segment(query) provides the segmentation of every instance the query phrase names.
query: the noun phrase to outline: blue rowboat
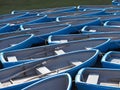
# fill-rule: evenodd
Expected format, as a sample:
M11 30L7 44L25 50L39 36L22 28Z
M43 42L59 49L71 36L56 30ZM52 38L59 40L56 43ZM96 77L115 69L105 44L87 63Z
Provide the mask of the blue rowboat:
M88 15L96 15L96 14L101 14L104 13L104 10L72 11L72 12L62 12L62 13L49 13L49 14L47 14L47 17L53 21L53 20L56 20L56 18L62 18L63 17L63 18L72 17L72 16L88 16ZM61 19L60 19L61 22ZM52 20L52 19L54 19ZM59 20L57 19L57 20ZM64 20L64 19L63 20Z
M0 30L3 26L4 27L8 24L0 24Z
M0 24L3 24L1 25L5 24L6 24L6 25L0 28L0 33L10 32L20 30L20 25L22 24L26 24L39 23L50 21L46 18L46 15L39 15L35 14L33 15L29 15L25 17L14 19L6 21L0 21Z
M80 10L86 11L87 10L105 10L109 8L113 8L115 6L111 5L79 5L77 8Z
M85 24L90 25L102 25L102 24L99 18L96 18L92 17L94 18L86 17L79 17L75 16L75 18L72 16L68 16L70 17L59 17L55 20L57 20L57 22L63 22L68 21L72 20L70 21L75 20L81 20L85 21L83 20L87 21L88 19L88 22ZM94 20L94 23L93 21L89 21L90 20ZM85 26L85 25L84 24L84 26Z
M120 22L118 21L108 21L106 22L105 22L104 26L111 27L120 27Z
M49 9L42 12L40 13L45 14L52 14L59 13L70 12L77 11L78 10L76 6L66 6L68 7L63 7L51 8L47 8Z
M48 41L49 45L51 43L57 44L59 43L63 43L79 40L81 40L93 38L110 38L111 40L109 46L109 50L116 50L120 48L119 46L120 40L120 32L102 32L100 33L90 33L78 34L74 34L60 35L52 35L48 37Z
M113 68L120 69L120 52L116 51L111 51L107 53L103 56L103 57L101 61L103 66L104 67L109 68Z
M42 27L51 26L63 24L71 24L74 28L75 26L74 32L77 26L78 27L77 30L81 28L85 25L99 25L100 24L100 20L96 18L78 18L76 19L70 19L66 20L68 19L60 21L59 20L51 22L41 23L29 24L25 24L20 26L21 28L21 30L26 30L38 28Z
M95 17L93 18L98 18L102 21L100 22L103 23L107 21L120 21L120 15L118 14L119 15L115 15L110 13L106 15L91 15L91 19L92 18ZM79 16L74 16L70 17L73 19L78 18L86 18L90 17L90 16L81 16L77 15Z
M11 23L11 24L10 23L7 23L7 21L9 22L9 21L12 21L12 20L15 21L16 19L24 18L28 16L33 16L37 14L29 14L29 13L26 13L24 14L22 13L24 15L16 16L17 14L12 15L11 13L10 15L2 15L1 18L3 18L3 19L6 18L5 20L0 20L1 23L3 22L3 24L0 24L0 33L11 32L11 31L15 31L20 29L20 25L18 24L16 25L14 23ZM10 17L7 19L7 16ZM4 22L6 22L5 24ZM12 17L13 16L13 18ZM21 13L20 13L21 14ZM19 14L18 14L19 15ZM16 16L16 17L15 16Z
M72 27L75 28L76 30L74 30L75 32L79 30L84 26L86 25L90 25L91 26L91 25L101 25L101 22L99 18L75 18L76 19L68 18L68 19L64 19L65 20L59 21L59 19L57 20L58 22L66 22L66 24L71 24ZM66 21L67 21L67 22ZM69 21L69 22L68 22Z
M95 43L97 44L106 39L108 39L108 38L89 38L89 39L85 39L85 40L83 39L83 40L76 40L76 41L71 41L71 42L77 42L77 41L85 41L85 42L88 41L89 43L88 44L89 46L87 46L87 47L89 47L90 50L90 47L94 47ZM110 42L111 40L109 39L109 41L107 41L107 43L105 42L104 43L101 43L100 48L99 49L101 52L106 52L107 50L109 50L109 45L110 45ZM53 42L53 43L52 42L48 44L60 44L59 40L58 42L56 42L55 43ZM66 39L65 41L63 40L63 43L70 43L70 42L68 42ZM92 43L94 43L94 45L93 46L91 46ZM90 42L89 41L92 41L92 43ZM101 45L104 45L101 47ZM84 44L83 46L86 45ZM97 40L98 42L96 42ZM100 39L100 42L99 42ZM94 41L94 40L96 40ZM91 44L90 44L91 43ZM106 44L105 43L106 43ZM106 45L107 44L107 45ZM82 46L82 45L81 45ZM105 45L105 46L104 46ZM85 46L86 47L86 46ZM87 49L87 48L86 49ZM97 48L98 49L98 48Z
M67 53L70 52L78 50L83 50L87 49L85 50L92 49L98 49L102 52L104 52L108 50L108 46L109 46L110 39L104 39L100 38L98 39L90 39L86 40L74 41L66 43L58 44L48 45L44 46L36 47L25 49L18 50L7 52L3 52L0 54L0 56L1 54L0 59L2 63L7 62L24 62L29 61L36 60L40 58L44 58L52 56L54 56Z
M58 22L54 21L52 22L40 23L28 24L20 25L20 29L21 31L24 30L31 30L29 29L33 30L32 29L46 27L51 26L55 26L63 24L65 25L66 24L62 22Z
M99 68L84 68L80 70L76 76L75 81L76 87L77 85L77 90L89 90L87 89L94 90L120 90L119 84L120 80L119 82L120 75L120 71L119 69L115 69Z
M0 31L5 28L9 26L9 24L5 24L7 23L3 24L0 24Z
M77 7L79 8L78 9L83 11L94 10L103 10L105 12L96 14L97 15L111 15L109 14L113 15L117 15L118 12L119 14L120 8L112 5L89 5L87 6L83 5L85 6L82 5Z
M21 90L32 90L30 89L35 90L39 90L37 89L44 90L71 90L72 84L72 79L70 75L66 73L62 73L64 74L60 74L49 77L42 80L36 82L28 86Z
M25 15L20 16L22 17L17 17L13 19L1 20L0 21L1 25L0 23L0 33L10 32L14 31L21 30L21 24L25 23L29 23L28 22L30 23L31 22L32 23L34 23L35 20L35 23L40 20L41 20L45 19L43 20L47 21L47 18L44 16L42 19L42 14L40 19L38 15L37 17L38 14L25 13ZM13 15L14 15L14 14L13 13ZM37 20L37 18L38 18L38 19ZM30 21L30 22L29 22L29 21Z
M104 15L90 15L90 16L88 15L89 16L85 15L81 16L82 15L70 16L69 18L73 19L80 18L89 18L91 16L92 19L93 18L99 18L101 20L101 24L102 24L107 21L120 21L120 15L118 14L119 15L115 15L110 13L106 15L102 14ZM61 17L61 19L65 20L63 19L68 18L66 17Z
M0 34L0 38L4 38L6 37L18 35L25 34L31 34L31 33L35 35L36 36L43 36L40 38L44 38L45 37L47 39L49 35L58 34L65 34L74 33L78 31L80 29L85 25L99 24L98 23L100 22L98 18L97 20L95 19L91 19L87 20L89 19L82 20L84 19L80 20L82 19L78 20L70 20L62 22L58 22L57 26L55 26L57 24L55 22L51 23L47 23L43 25L45 26L46 24L46 27L34 28L34 25L32 28L28 28L28 27L24 29L24 27L22 30L14 31L16 32L2 33ZM62 24L64 25L59 25ZM70 24L72 25L67 25ZM54 26L50 26L53 25L54 25ZM42 26L41 24L40 26Z
M18 31L20 30L20 25L18 23L17 25L8 23L9 24L2 24L0 25L5 25L0 28L0 33L5 33L9 32Z
M118 7L111 7L113 8L109 8L105 9L105 12L108 13L114 13L114 15L116 15L120 12L120 8Z
M55 13L47 13L48 16L53 17L58 17L65 16L69 16L82 15L80 16L85 15L97 15L95 14L100 15L104 13L104 10L90 10L84 11L78 10L76 11L67 12Z
M16 85L16 86L10 86L10 87L6 87L6 88L0 88L0 90L13 90L13 89L21 90L21 89L23 90L23 87L25 89L33 87L31 85L34 85L41 82L42 83L42 82L46 82L47 81L51 82L52 79L52 83L54 81L53 79L55 79L57 85L57 82L59 82L59 87L60 87L60 89L62 89L63 90L63 87L65 90L71 90L71 87L72 87L72 79L71 79L71 76L68 73L57 74L58 75L50 76L50 77L49 76L45 78L42 81L41 79L38 79L28 83L20 84L20 85ZM59 81L56 81L57 80L59 79ZM63 80L62 82L61 80ZM63 82L65 80L65 82ZM54 88L53 86L52 88ZM59 79L59 78L61 78ZM61 79L61 80L60 80ZM61 84L62 84L62 85ZM60 86L61 86L61 87ZM47 89L46 90L47 90Z
M104 15L98 16L101 20L102 22L111 21L120 21L120 15L113 15L115 14L111 15L112 14L108 15ZM96 17L97 17L97 16L96 15Z
M77 51L72 52L61 55L48 57L49 58L40 59L31 62L19 64L8 68L5 68L0 70L0 81L2 85L1 88L9 87L10 86L14 86L18 85L23 84L23 86L27 83L32 83L30 82L38 79L42 79L48 76L53 75L60 73L68 73L74 78L78 70L84 67L86 67L93 66L96 62L100 53L99 52L98 50L89 50L81 51L77 50ZM18 87L17 89L19 89Z
M94 15L93 17L97 17L100 18L103 23L107 21L120 21L120 15L113 15L115 14L111 15L112 14L108 15L110 14L106 15L97 15L99 16L95 15L97 16Z
M26 17L19 18L11 20L4 21L0 21L0 24L6 24L4 23L8 24L6 23L15 24L21 24L34 23L39 23L48 21L46 17L48 17L46 15L38 14L33 14L31 15L30 15Z
M0 39L0 52L8 51L13 50L20 49L28 47L30 47L32 43L31 41L34 35L32 33L31 35L27 34L28 35L23 35L17 36L6 38Z
M119 32L120 31L118 27L112 27L98 26L84 26L81 30L82 33L94 33L107 32Z
M2 33L0 34L0 38L4 38L12 36L20 35L27 34L33 34L37 37L34 38L38 38L35 40L38 41L40 40L36 40L40 38L40 36L46 37L44 38L41 37L43 39L47 38L49 35L60 34L64 34L73 32L74 30L71 29L70 31L70 29L71 25L58 25L56 26L51 26L38 28L30 29L30 28L27 30L21 30L23 31L20 30L12 32Z
M120 1L118 0L112 0L112 4L116 6L120 6Z
M117 11L113 14L116 15L120 15L120 11L119 9L117 13Z
M0 23L2 21L6 21L15 19L24 17L28 15L28 13L19 13L15 14L8 14L0 15Z
M21 13L31 12L29 13L41 13L45 14L50 13L58 13L65 12L76 11L77 9L77 7L75 6L71 6L67 7L61 7L53 8L39 9L25 10L14 10L10 13L12 14Z

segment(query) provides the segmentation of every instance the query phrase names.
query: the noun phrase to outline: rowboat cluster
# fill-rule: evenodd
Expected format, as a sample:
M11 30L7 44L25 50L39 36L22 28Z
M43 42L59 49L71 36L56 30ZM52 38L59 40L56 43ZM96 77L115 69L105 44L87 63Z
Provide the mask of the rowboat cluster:
M24 10L15 10L8 14L0 15L0 90L60 90L120 90L120 30L120 0L113 0L111 5L84 5L63 7L42 9Z

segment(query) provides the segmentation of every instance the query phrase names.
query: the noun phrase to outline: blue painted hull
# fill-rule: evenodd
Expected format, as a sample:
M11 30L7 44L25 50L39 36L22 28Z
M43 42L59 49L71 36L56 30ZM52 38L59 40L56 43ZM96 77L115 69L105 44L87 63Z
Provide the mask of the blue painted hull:
M51 43L63 43L73 41L86 39L95 38L111 38L111 40L109 44L109 50L116 50L120 48L119 46L120 42L120 37L119 39L120 35L120 32L102 32L100 33L90 33L76 34L62 35L52 35L48 37L48 41L49 45ZM116 28L116 30L119 30L119 28ZM108 28L109 30L113 28ZM104 28L105 30L107 29L105 28ZM95 27L94 25L93 27Z
M110 27L120 27L120 22L118 21L107 21L106 23L105 21L105 26Z
M120 6L120 4L119 0L112 0L112 5L119 6Z
M15 10L10 13L14 14L19 13L24 13L28 12L33 13L40 13L44 14L51 13L59 13L63 12L76 11L77 9L77 7L75 6L71 6L67 7L62 7L54 8L40 9L26 10L17 10L19 11Z
M32 33L31 35L27 34L29 35L24 35L11 37L2 39L0 39L1 43L1 48L0 52L2 52L14 50L26 48L31 46L32 42L31 44L31 40L32 40L34 35Z
M55 75L54 75L50 77L45 78L45 79L38 81L22 89L23 90L28 90L32 89L36 90L40 89L41 90L43 89L48 90L52 89L50 90L71 90L72 84L72 79L70 75L66 73L61 74ZM57 85L54 85L55 84Z
M87 89L94 90L118 90L120 89L117 85L117 83L116 86L112 86L113 83L114 85L115 81L118 82L116 81L118 80L112 81L112 79L118 78L120 74L119 71L120 73L119 69L117 70L113 69L99 68L84 68L80 70L79 71L77 75L76 74L75 82L78 90L89 90ZM93 81L96 80L95 82L91 82L90 79L88 80L89 79L87 78L92 78L92 74L95 75L93 76L94 78L92 79ZM94 77L96 75L96 78ZM90 77L88 76L91 75ZM111 73L111 77L110 75ZM111 86L110 84L111 82ZM84 79L86 80L83 80Z
M17 62L23 62L36 60L40 58L44 58L52 56L56 56L59 54L55 53L55 50L63 50L66 53L75 51L79 50L92 49L97 49L101 51L102 52L106 52L108 49L108 47L110 39L88 39L90 40L86 40L74 41L70 42L61 44L56 44L43 46L30 48L28 49L24 49L13 51L8 52L4 52L0 54L1 55L0 58L3 63L5 62L9 62L8 57L13 56L15 56L17 58ZM59 48L60 46L60 49Z
M101 62L103 67L106 68L113 68L120 69L120 63L119 65L120 59L119 61L120 55L120 53L116 51L111 51L107 53L102 57L102 58Z
M119 28L117 27L112 27L98 26L84 26L81 30L82 33L94 33L92 34L97 33L102 33L102 32L104 33L107 32L105 33L110 32L119 32Z
M22 78L22 77L26 77L26 83L25 83L21 81L21 84L23 84L23 86L24 86L29 83L36 81L37 80L33 77L39 74L33 71L35 70L32 69L35 69L44 62L48 62L49 64L46 63L47 67L51 70L51 74L53 72L55 74L54 72L59 69L60 71L57 71L56 75L58 73L69 73L72 77L73 78L74 78L77 72L80 68L86 67L93 66L96 62L100 53L98 50L89 50L87 51L77 51L61 55L57 56L53 56L43 59L39 59L39 60L27 63L25 63L14 66L3 69L0 70L0 81L5 83L5 82L9 81L10 78L14 79L15 81L14 77L16 77L20 75L21 76L22 74L21 80ZM66 68L66 65L69 61L67 60L71 60L70 61L70 62L78 60L84 62L81 64L76 65L78 66L73 66L72 68L71 68L70 69L68 64ZM25 70L30 69L30 71L28 70L30 72L26 72L26 74L31 75L29 77L32 75L31 79L28 78L28 81L27 78L29 76L24 76L22 73L17 75L17 73L18 73ZM41 77L41 79L46 77L47 75L47 73ZM13 86L13 88L18 86L16 85L20 85L20 84L15 83L17 84L15 85L11 85ZM63 66L63 72L62 70L61 72L62 68ZM21 88L20 86L18 89ZM87 55L88 57L85 56ZM64 66L63 64L64 61ZM58 66L61 65L62 65L62 66ZM71 67L71 65L69 66ZM12 73L9 73L10 72ZM19 79L20 81L20 78Z
M102 52L107 52L105 51L109 50L109 43L110 45L109 41L107 42L102 44L96 47L94 47L94 49L98 49ZM51 44L60 44L62 42L54 42L53 40L53 42L49 40L48 39L50 45ZM96 38L100 40L102 38ZM93 39L89 39L87 40L91 40ZM64 43L66 43L65 41ZM82 41L82 40L81 39L81 41ZM83 39L83 41L84 41L84 40Z

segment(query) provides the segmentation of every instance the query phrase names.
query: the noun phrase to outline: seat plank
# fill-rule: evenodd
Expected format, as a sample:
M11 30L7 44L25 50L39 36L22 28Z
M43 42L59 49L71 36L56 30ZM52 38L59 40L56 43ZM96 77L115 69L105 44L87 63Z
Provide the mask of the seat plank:
M57 55L61 55L66 53L62 50L55 50L55 52Z
M91 30L93 29L89 30L91 32L96 32L96 30Z
M9 56L8 58L7 56L8 62L17 62L17 60L16 56Z
M113 59L112 58L111 63L120 64L120 59Z
M38 74L44 74L52 72L46 67L44 66L42 67L40 67L36 68Z
M69 41L67 40L60 40L61 43L67 43Z
M93 48L89 47L85 47L86 50L91 50Z
M18 44L12 44L9 46L14 46Z
M97 74L89 74L87 79L86 83L95 84L97 84L99 77L99 75Z
M76 62L71 62L72 64L76 66L82 64L82 62L78 61L74 61Z
M0 83L0 88L4 87L3 86L1 82Z
M112 86L119 87L119 84L114 82L101 82L100 85L105 86Z

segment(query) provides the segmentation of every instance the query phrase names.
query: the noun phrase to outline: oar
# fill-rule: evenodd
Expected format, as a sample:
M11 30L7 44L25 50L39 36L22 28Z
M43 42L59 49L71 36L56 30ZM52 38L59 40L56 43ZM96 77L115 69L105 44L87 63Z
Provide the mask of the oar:
M41 74L33 77L30 79L26 81L26 82L34 79L44 77L42 76L47 76L49 74L55 73L55 72L59 73L59 71L71 68L75 66L76 65L71 64L73 65L71 65L57 69L47 73L41 75Z
M47 62L45 61L41 62L41 63L34 66L30 68L24 70L13 75L14 76L9 76L9 77L1 81L13 80L12 79L20 75L33 69L37 67L45 64Z

